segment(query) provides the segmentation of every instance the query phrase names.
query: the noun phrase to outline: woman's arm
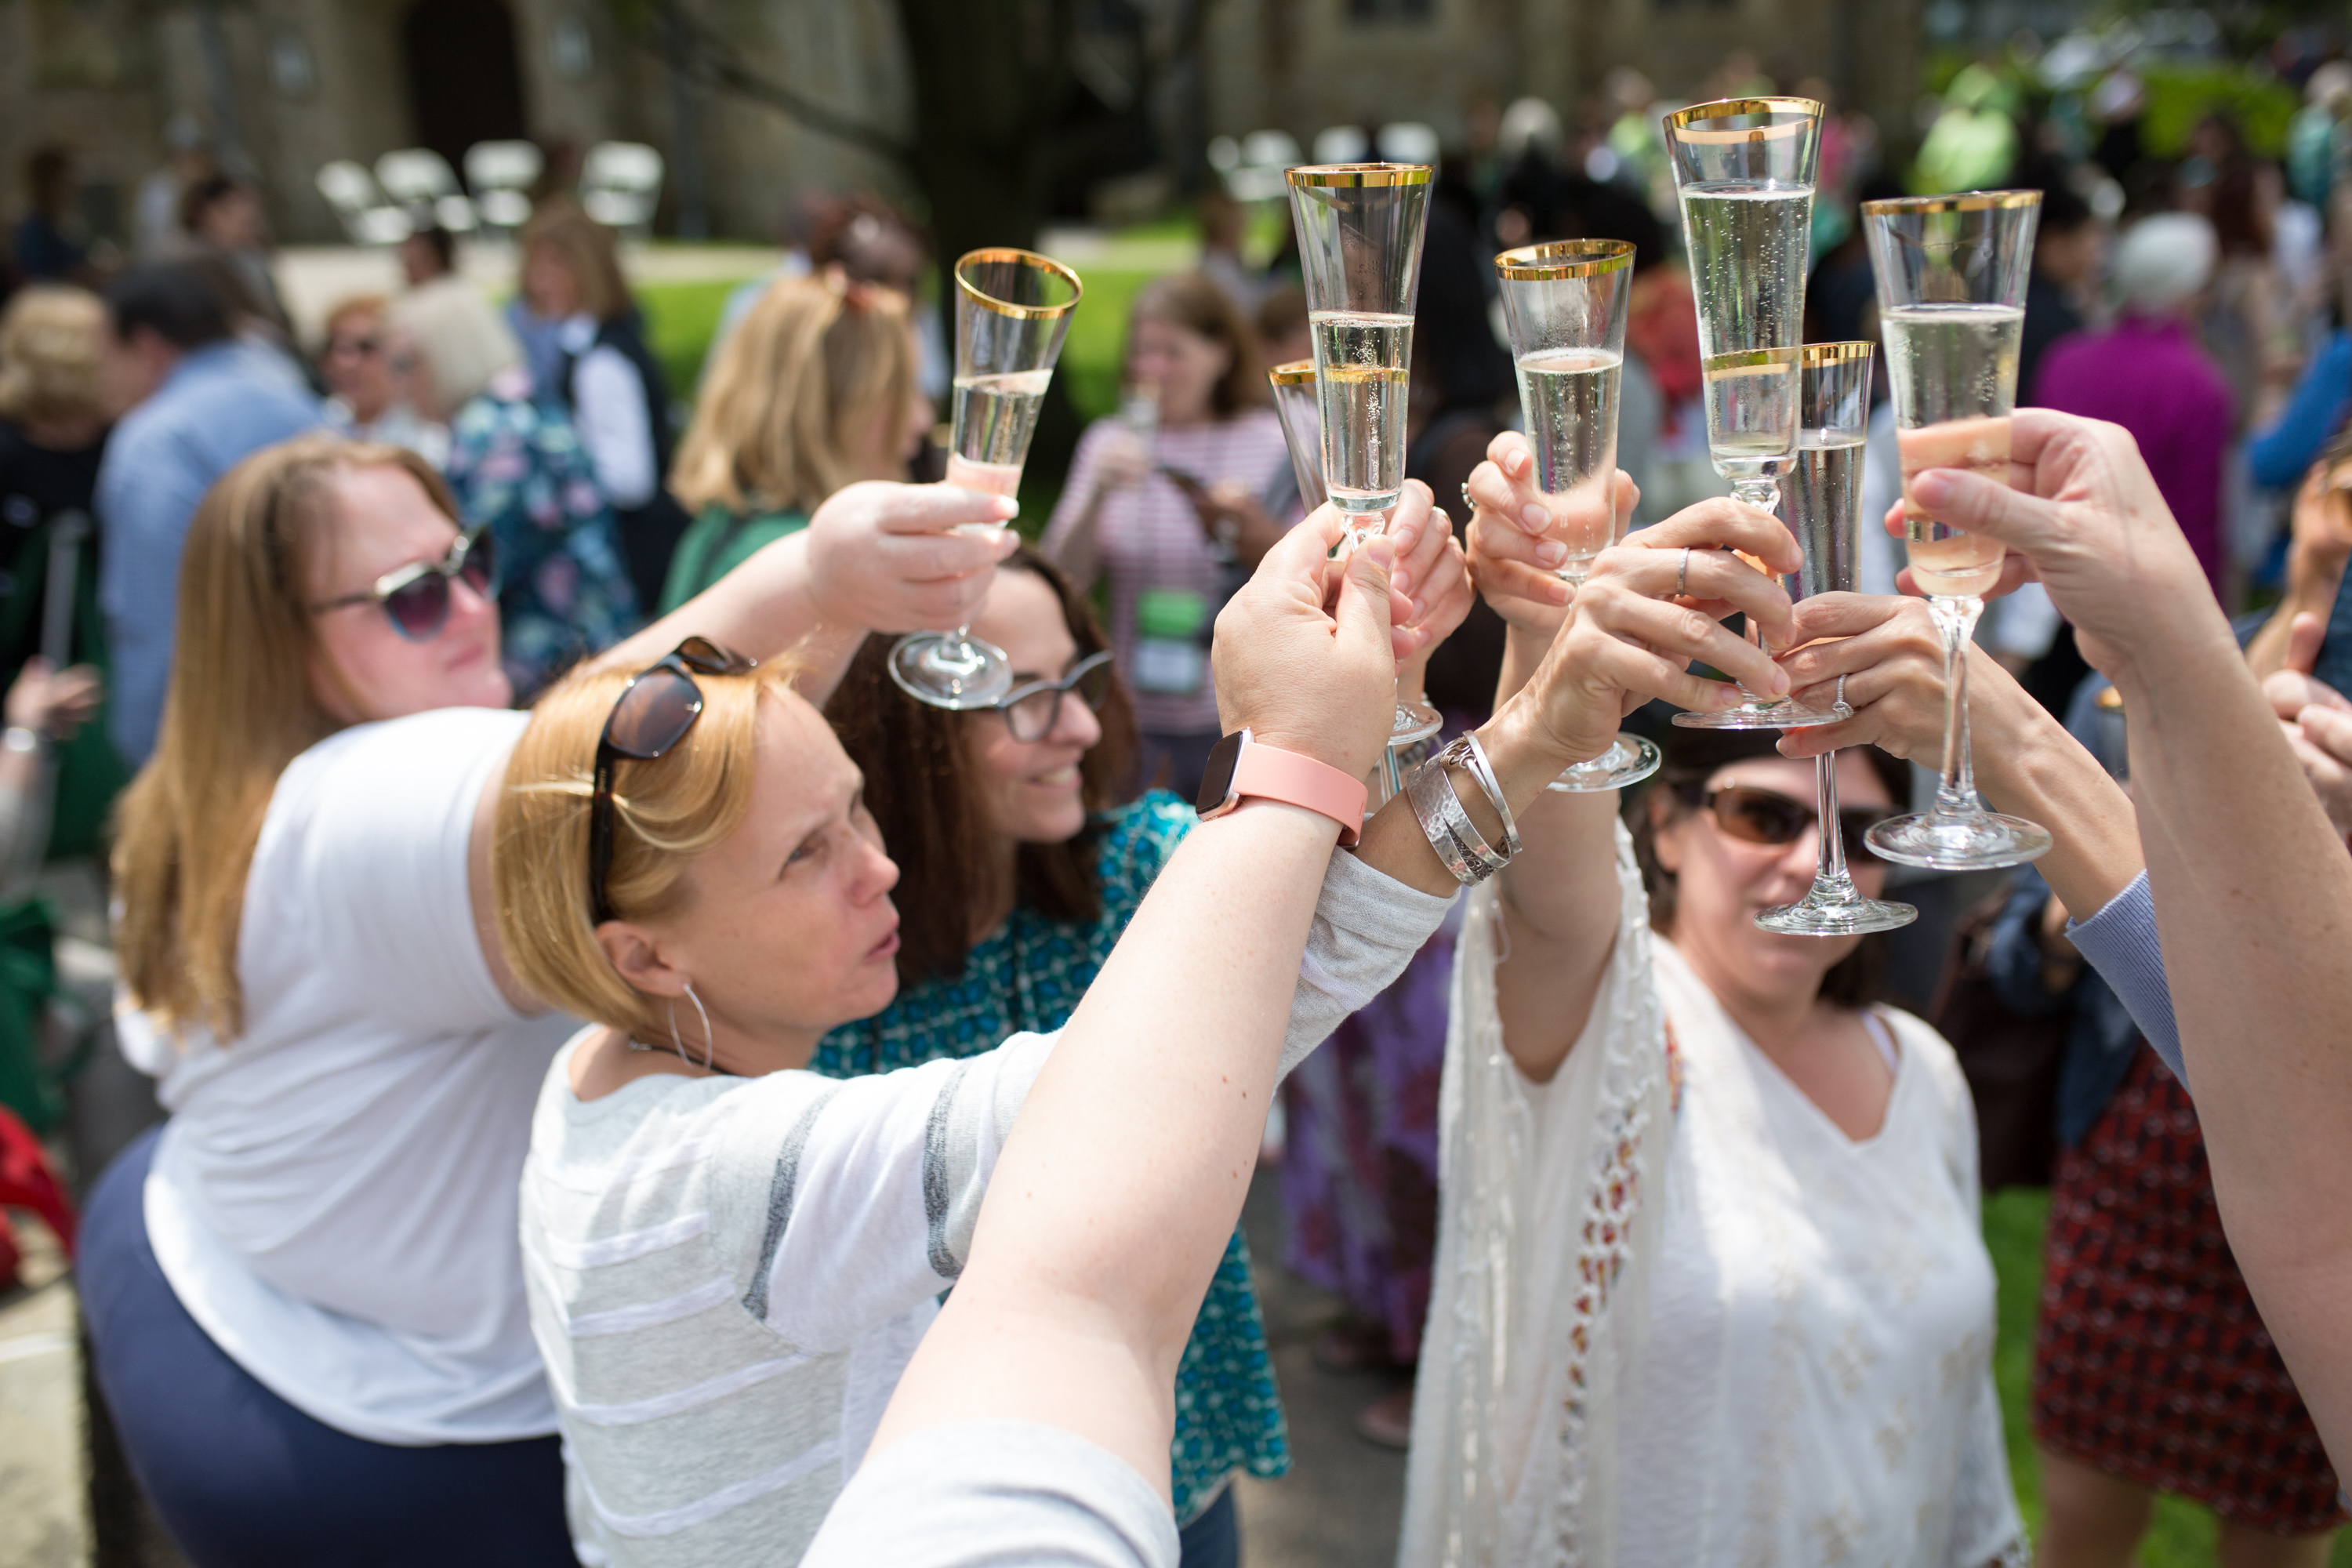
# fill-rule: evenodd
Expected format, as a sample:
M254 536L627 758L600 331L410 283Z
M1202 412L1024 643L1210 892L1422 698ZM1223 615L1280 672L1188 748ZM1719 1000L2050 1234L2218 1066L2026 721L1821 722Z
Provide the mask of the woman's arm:
M1082 592L1091 588L1100 573L1099 528L1103 506L1111 490L1139 482L1149 465L1149 454L1139 439L1114 421L1098 421L1080 442L1065 491L1041 540L1040 548Z
M659 484L645 387L634 366L616 350L607 345L593 349L579 362L573 379L575 422L602 490L616 509L628 511L649 502Z

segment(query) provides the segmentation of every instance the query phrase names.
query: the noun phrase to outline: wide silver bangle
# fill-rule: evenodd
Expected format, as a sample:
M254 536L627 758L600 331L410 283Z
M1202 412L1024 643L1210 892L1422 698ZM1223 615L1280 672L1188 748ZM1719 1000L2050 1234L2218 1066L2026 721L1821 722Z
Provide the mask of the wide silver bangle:
M1465 752L1463 741L1456 741L1413 772L1406 793L1425 837L1442 863L1456 880L1467 886L1478 885L1505 866L1520 847L1507 811L1504 811L1506 847L1500 853L1489 844L1461 805L1447 773L1447 762L1461 762L1476 778L1478 770L1468 763L1468 756L1476 755L1478 767L1484 767L1483 752ZM1487 780L1480 780L1482 788L1492 789ZM1499 790L1492 797L1499 801Z
M1502 857L1507 860L1517 857L1523 846L1517 830L1515 819L1475 732L1465 732L1438 752L1438 760L1464 766L1479 785L1503 825Z

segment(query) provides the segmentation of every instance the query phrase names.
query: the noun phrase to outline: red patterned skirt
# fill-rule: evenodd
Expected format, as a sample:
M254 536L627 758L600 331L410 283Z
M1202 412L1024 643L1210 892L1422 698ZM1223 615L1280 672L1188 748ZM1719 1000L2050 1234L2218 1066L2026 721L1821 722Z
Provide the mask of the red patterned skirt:
M2081 1145L2062 1154L2052 1193L2034 1375L2032 1429L2043 1446L2137 1485L2204 1503L2224 1519L2284 1534L2318 1533L2343 1522L2336 1479L2306 1409L2258 1314L2221 1231L2200 1131L2189 1095L2144 1043L2124 1082Z

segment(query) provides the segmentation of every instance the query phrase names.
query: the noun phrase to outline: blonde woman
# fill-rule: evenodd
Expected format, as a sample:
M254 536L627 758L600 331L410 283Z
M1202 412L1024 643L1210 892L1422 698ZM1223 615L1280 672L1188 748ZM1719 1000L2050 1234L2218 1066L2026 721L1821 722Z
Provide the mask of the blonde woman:
M671 491L696 518L673 559L661 603L665 612L693 596L768 542L799 530L827 496L859 479L900 479L935 415L918 387L918 353L907 298L886 289L834 276L780 279L769 287L718 351L671 472Z
M483 536L463 531L447 491L417 457L396 448L308 438L257 453L208 494L187 534L174 672L156 757L125 798L115 862L126 1047L159 1075L172 1121L121 1155L90 1196L79 1277L97 1373L133 1471L183 1552L197 1566L350 1560L357 1542L381 1562L569 1564L553 1408L526 1319L514 1207L533 1095L551 1055L573 1027L511 976L490 908L488 823L499 778L528 716L509 710ZM1001 504L958 489L870 485L837 495L800 538L781 542L616 658L635 667L698 626L771 657L811 631L819 672L837 669L870 625L956 625L976 607L1002 542L944 531L999 519Z

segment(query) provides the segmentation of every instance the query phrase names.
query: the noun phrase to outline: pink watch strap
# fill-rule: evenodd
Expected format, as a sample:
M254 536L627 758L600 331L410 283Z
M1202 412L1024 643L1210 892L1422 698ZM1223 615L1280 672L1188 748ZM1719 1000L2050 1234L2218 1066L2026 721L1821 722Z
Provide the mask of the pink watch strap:
M1298 753L1253 742L1242 747L1230 789L1231 795L1271 799L1301 806L1335 819L1340 826L1339 844L1352 847L1359 837L1368 795L1366 784L1328 765Z

